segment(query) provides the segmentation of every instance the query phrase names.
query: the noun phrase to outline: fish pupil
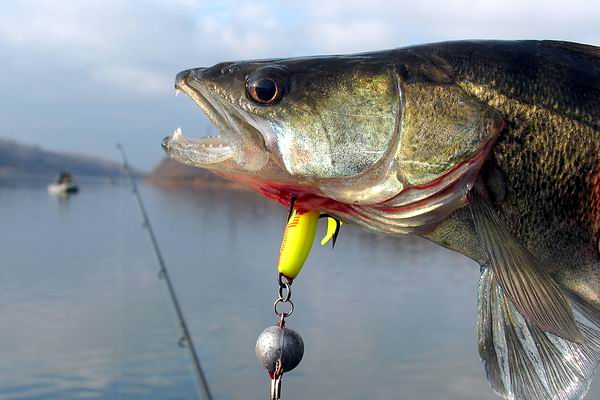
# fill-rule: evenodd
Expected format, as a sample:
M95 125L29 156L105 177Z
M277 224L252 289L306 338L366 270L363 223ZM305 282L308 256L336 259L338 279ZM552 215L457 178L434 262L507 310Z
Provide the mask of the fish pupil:
M264 104L268 104L274 102L278 98L279 92L278 85L271 79L267 78L263 78L252 83L249 89L252 99L259 103Z

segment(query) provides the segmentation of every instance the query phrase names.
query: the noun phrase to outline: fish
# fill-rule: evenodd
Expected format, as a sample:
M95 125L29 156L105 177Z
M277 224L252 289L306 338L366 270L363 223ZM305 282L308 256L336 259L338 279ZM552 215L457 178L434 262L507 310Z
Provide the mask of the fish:
M484 41L470 40L426 44L359 54L240 61L182 71L175 77L175 90L190 96L220 133L217 138L185 137L179 128L161 144L170 159L205 169L249 187L271 200L306 211L317 210L345 223L353 224L373 233L394 236L418 235L472 259L480 265L477 332L479 353L492 389L502 398L519 400L584 399L600 359L600 47L561 41Z

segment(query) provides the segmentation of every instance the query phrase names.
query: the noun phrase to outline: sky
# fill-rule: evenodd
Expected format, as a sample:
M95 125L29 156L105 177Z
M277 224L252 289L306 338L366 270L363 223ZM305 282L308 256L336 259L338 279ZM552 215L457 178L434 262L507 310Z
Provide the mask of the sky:
M122 142L135 166L149 171L163 156L159 141L180 125L187 136L204 136L208 130L208 122L190 99L184 96L174 97L173 81L176 73L184 69L248 58L265 58L360 52L391 48L427 42L461 39L557 39L600 45L600 4L591 0L554 0L458 1L324 0L281 1L158 0L152 1L98 0L20 0L3 2L0 12L0 136L56 150L81 153L118 160L115 143Z

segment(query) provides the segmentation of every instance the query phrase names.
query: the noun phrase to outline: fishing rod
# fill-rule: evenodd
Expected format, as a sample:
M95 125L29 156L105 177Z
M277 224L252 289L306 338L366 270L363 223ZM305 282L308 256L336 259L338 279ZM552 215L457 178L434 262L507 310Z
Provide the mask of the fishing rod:
M128 163L124 148L121 144L117 144L117 147L120 151L123 161L123 166L126 171L131 183L133 191L135 195L144 220L144 225L149 235L160 266L159 276L165 280L179 323L183 335L179 343L181 346L186 345L190 352L197 377L198 383L206 400L212 400L212 397L207 380L204 373L198 356L182 310L178 301L174 287L170 278L169 273L163 258L155 235L153 230L144 204L131 170Z

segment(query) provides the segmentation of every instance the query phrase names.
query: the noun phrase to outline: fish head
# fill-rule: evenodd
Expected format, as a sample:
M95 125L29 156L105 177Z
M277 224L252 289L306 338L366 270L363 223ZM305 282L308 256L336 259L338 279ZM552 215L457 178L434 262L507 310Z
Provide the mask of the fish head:
M270 160L280 168L279 178L316 182L322 180L348 178L364 172L387 152L393 137L400 100L396 81L392 72L384 67L366 65L356 62L339 62L335 59L323 61L316 59L270 62L224 63L212 67L184 71L176 77L176 88L191 96L200 106L221 133L221 150L215 150L215 144L202 140L196 142L201 146L190 154L197 158L191 164L205 168L230 171L237 174L255 174L259 176ZM168 154L176 151L177 140L170 140ZM218 165L226 158L234 159L235 164Z
M191 97L204 112L220 133L219 137L193 139L183 136L179 130L163 141L163 148L171 158L190 165L212 170L218 174L251 187L267 197L288 205L293 196L303 208L323 210L347 222L355 222L372 230L400 234L424 231L432 228L432 221L442 219L457 202L438 196L458 181L459 191L472 184L476 162L486 150L497 129L491 126L489 110L464 94L458 87L421 82L387 58L371 54L357 55L250 61L218 64L212 67L186 70L176 75L175 88ZM444 208L445 214L435 211Z

